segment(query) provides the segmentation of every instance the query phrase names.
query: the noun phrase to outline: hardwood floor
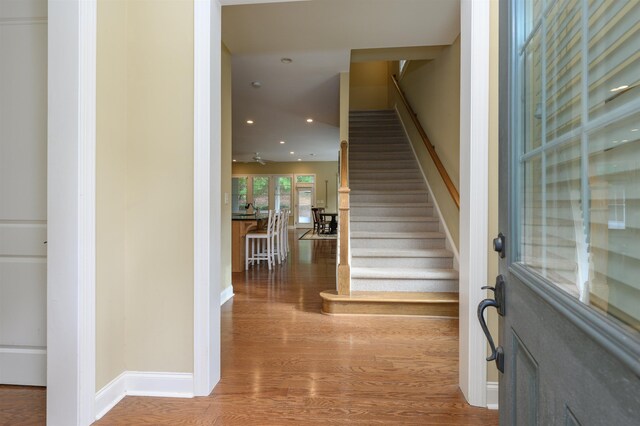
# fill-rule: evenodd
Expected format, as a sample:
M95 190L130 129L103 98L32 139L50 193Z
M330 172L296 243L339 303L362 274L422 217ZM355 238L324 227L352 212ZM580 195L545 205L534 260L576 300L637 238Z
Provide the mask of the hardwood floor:
M222 378L210 397L189 399L126 397L96 425L316 425L339 424L368 425L496 425L498 412L468 406L457 387L457 320L414 317L330 316L320 314L320 291L335 287L335 241L299 241L291 240L291 255L285 264L270 272L264 266L233 275L235 297L222 307Z
M46 400L46 388L42 387L10 386L0 385L0 426L20 426L45 425Z

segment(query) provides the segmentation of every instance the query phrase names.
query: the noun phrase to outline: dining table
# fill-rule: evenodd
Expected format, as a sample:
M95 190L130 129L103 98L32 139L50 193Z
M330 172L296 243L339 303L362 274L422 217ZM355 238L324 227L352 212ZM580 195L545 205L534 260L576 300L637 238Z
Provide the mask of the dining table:
M338 213L326 212L320 212L318 213L321 218L321 219L326 220L327 216L331 218L329 224L329 233L332 234L336 234L337 232L337 228L338 224L337 221L337 217Z

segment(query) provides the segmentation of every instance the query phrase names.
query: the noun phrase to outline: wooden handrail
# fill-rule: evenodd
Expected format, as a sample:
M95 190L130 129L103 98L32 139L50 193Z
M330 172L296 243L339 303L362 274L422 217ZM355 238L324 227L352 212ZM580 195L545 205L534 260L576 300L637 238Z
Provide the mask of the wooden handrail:
M404 93L400 87L396 75L392 75L392 80L401 100L406 108L426 147L441 177L457 208L460 209L460 198L459 193L436 152L425 131L419 121L416 114L410 105Z
M340 148L340 186L338 190L339 194L339 241L340 245L339 249L339 253L337 281L337 293L340 295L349 295L351 291L350 284L350 245L349 240L350 236L349 207L350 188L348 186L348 141L342 141Z

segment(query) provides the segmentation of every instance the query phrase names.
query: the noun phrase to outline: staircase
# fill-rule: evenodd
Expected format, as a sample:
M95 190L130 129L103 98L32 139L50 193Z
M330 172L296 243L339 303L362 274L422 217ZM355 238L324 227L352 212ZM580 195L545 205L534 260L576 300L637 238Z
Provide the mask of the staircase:
M453 254L445 248L445 234L440 231L440 221L431 201L426 185L403 129L395 111L363 111L350 113L349 174L351 221L351 296L323 295L325 313L408 314L412 315L457 316L458 302L458 271L453 268Z

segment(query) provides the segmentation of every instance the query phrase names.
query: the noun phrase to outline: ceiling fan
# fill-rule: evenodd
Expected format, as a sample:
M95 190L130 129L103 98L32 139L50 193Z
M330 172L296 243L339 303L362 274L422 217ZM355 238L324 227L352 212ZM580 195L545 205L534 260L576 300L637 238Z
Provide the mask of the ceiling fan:
M270 160L263 159L260 155L259 152L255 152L255 155L251 158L253 158L253 160L262 165L266 165L267 162L270 162Z

